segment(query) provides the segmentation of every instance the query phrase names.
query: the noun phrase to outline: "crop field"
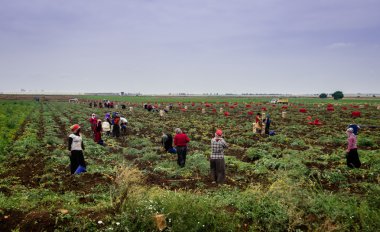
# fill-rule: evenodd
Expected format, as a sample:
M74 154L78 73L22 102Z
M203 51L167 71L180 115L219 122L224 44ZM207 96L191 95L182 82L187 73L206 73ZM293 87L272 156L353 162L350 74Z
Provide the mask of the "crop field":
M0 231L161 231L156 222L159 215L164 217L165 231L378 231L380 224L380 113L379 100L349 99L337 101L326 101L318 99L291 99L288 106L270 104L267 98L141 98L115 98L119 105L118 109L94 108L89 106L89 101L98 101L102 97L81 99L79 104L55 101L0 100ZM127 133L119 138L103 135L104 147L93 142L89 119L93 112L103 120L106 113L117 111L128 119ZM223 130L224 137L230 148L225 150L226 170L226 184L220 185L211 182L209 160L211 139L218 128ZM85 148L84 155L87 165L87 172L79 175L70 175L67 142L71 124L81 124ZM177 156L164 151L160 143L162 132L174 133L176 127L180 128L190 137L186 166L180 169L176 162ZM362 126L358 136L358 151L363 166L358 169L351 169L346 166L345 152L347 145L346 127L353 122ZM252 124L258 111L270 114L272 120L271 129L275 131L275 136L253 134ZM173 103L175 107L162 117L156 112L149 112L141 105L148 102L162 108L169 103ZM318 118L323 125L308 125L308 117L313 120ZM354 111L360 111L360 117L354 118L350 115ZM333 112L327 110L327 103L332 103ZM286 111L286 118L282 117L282 111ZM120 109L122 104L126 105L126 109Z

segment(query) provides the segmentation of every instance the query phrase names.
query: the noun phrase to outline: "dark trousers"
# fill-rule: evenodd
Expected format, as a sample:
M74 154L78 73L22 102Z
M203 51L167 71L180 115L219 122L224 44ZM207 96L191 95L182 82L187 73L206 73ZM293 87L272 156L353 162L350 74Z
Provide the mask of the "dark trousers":
M85 164L84 158L83 151L77 150L73 150L72 152L71 150L70 160L70 164L71 174L74 174L79 165L83 166L81 167L86 167L86 162Z
M225 179L225 160L223 159L211 159L210 162L211 176L216 183L224 183Z
M113 136L118 137L120 136L120 126L118 125L113 125Z
M180 167L184 167L185 165L186 160L187 148L188 147L184 146L182 147L177 147L177 157L178 155L177 163Z
M127 131L127 127L126 124L122 124L121 127L121 131L122 135L126 135Z
M357 149L351 149L347 154L346 156L347 166L351 168L359 168L361 166L361 162L360 162L358 154Z
M265 134L269 134L269 130L270 126L269 124L265 126Z

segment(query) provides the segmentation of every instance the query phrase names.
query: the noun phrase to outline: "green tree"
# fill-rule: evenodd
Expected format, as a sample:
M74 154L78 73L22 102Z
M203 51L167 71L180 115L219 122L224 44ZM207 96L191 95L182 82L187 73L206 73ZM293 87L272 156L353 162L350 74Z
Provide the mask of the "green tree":
M321 93L319 96L319 98L323 98L321 99L326 98L329 96L325 93Z
M343 98L344 96L344 95L342 91L335 91L332 95L332 98L333 96L334 100L338 100Z

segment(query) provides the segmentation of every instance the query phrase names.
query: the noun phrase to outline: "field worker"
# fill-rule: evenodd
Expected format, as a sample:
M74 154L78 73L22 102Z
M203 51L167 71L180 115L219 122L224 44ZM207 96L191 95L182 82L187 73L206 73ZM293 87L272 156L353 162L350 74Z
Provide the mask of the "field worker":
M97 118L95 113L94 112L91 116L90 120L89 118L89 123L90 121L92 131L95 132L97 124Z
M99 118L97 121L97 124L94 135L94 140L95 142L100 144L102 141L101 137L102 127L102 122Z
M118 112L116 112L113 119L113 128L112 133L114 137L120 137L120 117Z
M224 183L225 179L225 166L224 155L224 151L228 146L224 139L222 137L222 130L218 129L215 134L215 136L211 141L211 150L210 163L211 175L215 183L221 184Z
M111 126L112 124L111 115L108 111L105 115L105 116L104 120L107 121Z
M128 122L126 118L124 117L120 117L120 123L121 131L123 135L126 135L127 130L127 126Z
M72 130L72 134L69 135L68 144L68 148L71 153L70 156L70 164L71 174L78 173L77 170L82 170L86 168L86 163L85 163L83 154L84 146L82 138L80 134L80 126L77 124L74 125L69 128Z
M271 115L267 114L265 120L264 119L265 127L265 134L269 135L269 130L271 122L270 116Z
M104 121L103 123L102 121L102 126L103 132L105 132L108 137L110 135L111 127L110 123L108 121Z
M104 121L107 122L108 122L109 126L109 131L107 126L106 124L102 125L103 129L103 131L105 131L108 136L111 134L112 128L112 121L110 112L108 112L105 114Z
M150 113L153 109L153 106L150 104L148 104L147 109Z
M357 136L360 129L360 126L355 124L351 124L347 127L350 128L354 129L353 130L354 135L356 135Z
M161 138L162 145L166 152L172 153L176 153L176 151L173 147L173 138L171 134L168 133L164 133L163 131L162 136L162 140Z
M175 131L176 134L174 138L174 143L176 147L177 155L178 157L177 162L180 167L184 167L185 166L187 150L187 143L191 141L190 140L186 134L182 132L183 131L179 128L176 128Z
M257 113L255 120L255 124L256 132L257 134L261 134L262 128L262 126L261 113Z
M348 140L348 146L346 152L347 152L346 156L347 166L351 168L359 168L361 165L361 161L360 163L359 156L357 150L357 139L354 133L354 129L350 127L350 128L347 129L346 133L348 137L347 142Z

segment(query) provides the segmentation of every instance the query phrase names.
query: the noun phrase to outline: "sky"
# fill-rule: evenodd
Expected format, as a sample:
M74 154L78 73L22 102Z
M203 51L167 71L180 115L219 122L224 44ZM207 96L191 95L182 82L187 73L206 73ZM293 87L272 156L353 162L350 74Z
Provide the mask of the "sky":
M147 94L186 93L263 93L301 94L331 93L338 90L348 93L380 93L380 0L180 0L14 0L0 0L0 92L19 91L80 92L138 92Z

